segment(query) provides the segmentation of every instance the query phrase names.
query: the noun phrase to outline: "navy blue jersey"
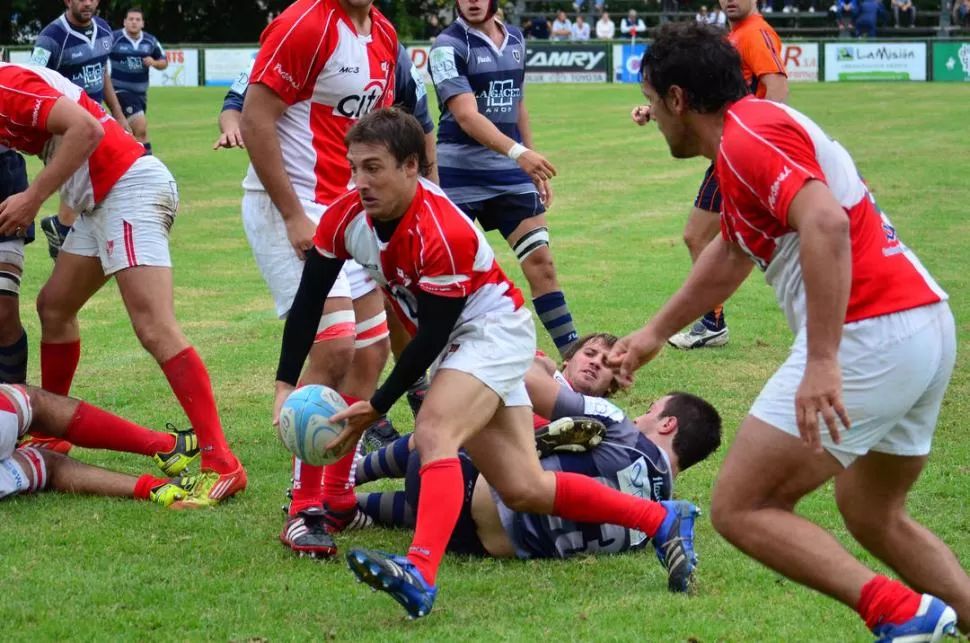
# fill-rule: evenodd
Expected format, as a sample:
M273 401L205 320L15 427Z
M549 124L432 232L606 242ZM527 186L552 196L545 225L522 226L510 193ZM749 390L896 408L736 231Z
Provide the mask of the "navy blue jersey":
M656 501L670 500L673 490L673 479L666 453L641 433L621 410L607 399L585 396L561 386L551 419L580 415L599 419L607 428L606 437L600 445L586 453L559 454L540 459L544 470L576 473L592 477L613 488L632 495ZM640 549L650 543L646 533L616 525L577 523L553 516L512 512L495 491L491 490L504 527L520 558L561 558L589 554L611 554Z
M398 54L395 69L395 88L394 105L415 116L427 134L433 131L434 126L428 110L427 93L423 79L413 63L404 46L399 43ZM233 83L225 97L222 111L231 110L242 111L245 95L249 85L249 77L256 58L252 58L246 70L242 71Z
M497 47L487 35L470 27L460 17L438 36L430 52L429 67L441 110L438 133L437 160L441 185L451 200L457 203L470 203L508 194L521 194L537 192L534 183L515 161L482 145L464 132L447 106L449 100L461 94L472 94L476 99L479 113L485 116L505 135L517 142L523 142L518 123L524 93L526 48L524 36L517 28L499 23L505 34L503 44Z
M155 60L165 60L165 52L155 37L146 32L142 31L138 39L132 39L123 28L114 32L114 39L110 54L110 75L113 87L117 93L125 92L135 94L143 97L147 95L149 84L149 67L144 64L143 59L149 57Z
M30 62L56 71L84 90L96 103L103 102L105 76L108 66L108 60L114 37L110 27L101 17L93 17L89 35L72 25L63 14L42 30L35 43Z

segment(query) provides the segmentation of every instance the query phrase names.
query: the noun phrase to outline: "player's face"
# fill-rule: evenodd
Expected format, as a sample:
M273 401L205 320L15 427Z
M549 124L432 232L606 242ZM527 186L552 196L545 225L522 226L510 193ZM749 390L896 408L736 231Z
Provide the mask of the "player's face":
M469 24L480 24L485 22L489 4L488 0L457 0L459 8L461 13Z
M654 401L651 405L646 413L636 418L633 422L641 432L647 435L656 434L666 425L670 423L673 419L668 416L663 416L667 402L670 400L670 396L664 396Z
M407 211L416 190L418 171L418 161L413 158L400 165L385 145L356 143L349 147L348 158L357 190L368 215L378 220L392 220L400 217Z
M606 359L611 349L602 339L595 339L588 342L569 360L564 364L564 375L576 392L596 397L602 397L608 392L615 377L613 370L607 366Z
M676 158L691 158L700 154L699 145L691 133L684 120L686 106L683 101L683 96L679 87L673 86L663 100L645 79L641 87L643 95L649 102L651 120L656 122L670 149L672 156Z
M743 19L750 15L754 10L755 6L755 0L719 0L720 6L730 21L735 22Z
M124 21L124 27L127 32L131 34L138 34L143 30L144 24L143 15L139 12L130 12L126 17Z
M71 19L80 24L86 24L92 20L97 11L99 0L65 0L65 4L69 12Z

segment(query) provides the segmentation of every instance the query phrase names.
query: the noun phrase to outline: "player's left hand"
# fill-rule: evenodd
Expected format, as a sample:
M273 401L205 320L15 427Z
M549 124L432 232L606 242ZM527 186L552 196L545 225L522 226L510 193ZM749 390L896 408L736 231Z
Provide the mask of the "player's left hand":
M820 437L819 414L822 415L832 440L836 444L840 443L840 433L837 423L837 418L847 430L852 426L842 399L842 378L841 369L836 359L824 360L813 360L809 359L795 399L797 423L802 439L809 448L819 453L823 450Z
M663 346L665 340L651 332L647 326L622 338L615 343L607 359L607 364L614 368L620 386L626 388L632 385L635 371L656 357Z
M372 407L369 401L360 400L328 419L332 423L346 422L346 426L339 436L326 445L325 449L335 449L338 453L345 454L354 448L365 430L380 418L380 414Z
M11 196L0 203L0 235L11 236L23 236L36 217L41 205L29 191L25 191Z
M545 208L549 208L553 199L553 194L551 185L548 180L543 180L537 184L541 201Z
M154 67L154 59L148 56L142 58L143 63L146 68L150 68Z

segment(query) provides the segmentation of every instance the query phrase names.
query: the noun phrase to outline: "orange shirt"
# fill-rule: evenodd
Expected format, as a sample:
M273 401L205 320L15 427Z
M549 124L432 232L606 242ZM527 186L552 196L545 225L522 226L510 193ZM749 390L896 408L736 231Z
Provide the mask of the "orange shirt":
M767 89L758 81L761 77L771 74L780 74L787 76L786 69L781 57L781 41L775 31L760 14L755 13L733 25L728 37L730 41L740 53L744 78L751 92L759 98L764 98Z

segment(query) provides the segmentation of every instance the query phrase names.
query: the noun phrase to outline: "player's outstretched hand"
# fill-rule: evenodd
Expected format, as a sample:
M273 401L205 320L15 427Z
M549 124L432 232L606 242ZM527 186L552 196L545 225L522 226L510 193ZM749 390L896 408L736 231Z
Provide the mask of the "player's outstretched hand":
M241 131L237 128L222 133L220 137L215 142L213 146L213 151L222 148L228 149L235 148L245 149Z
M0 235L9 236L22 236L36 217L41 205L29 192L25 191L11 196L0 203Z
M641 105L634 108L631 112L631 118L637 125L642 126L650 122L651 118L649 105Z
M272 420L273 426L278 427L279 425L279 417L282 406L291 393L292 394L295 389L293 386L281 381L277 381L275 395Z
M606 362L615 370L620 387L626 388L632 385L635 372L659 353L664 343L664 339L656 336L645 327L618 340L611 350Z
M313 248L313 239L316 229L314 223L304 213L300 212L287 217L285 220L288 238L298 257L302 260L305 258L306 252Z
M343 431L333 440L324 447L327 449L334 449L341 454L347 453L355 447L364 431L381 416L371 405L369 401L360 400L328 419L332 423L347 422Z
M797 423L802 439L809 448L816 452L823 452L818 415L821 414L833 442L840 443L840 433L837 420L848 430L852 426L842 399L842 373L837 360L831 360L809 360L795 398Z
M532 179L538 186L542 181L547 181L556 175L556 170L552 164L540 154L532 150L527 150L518 157L517 162L520 166Z

